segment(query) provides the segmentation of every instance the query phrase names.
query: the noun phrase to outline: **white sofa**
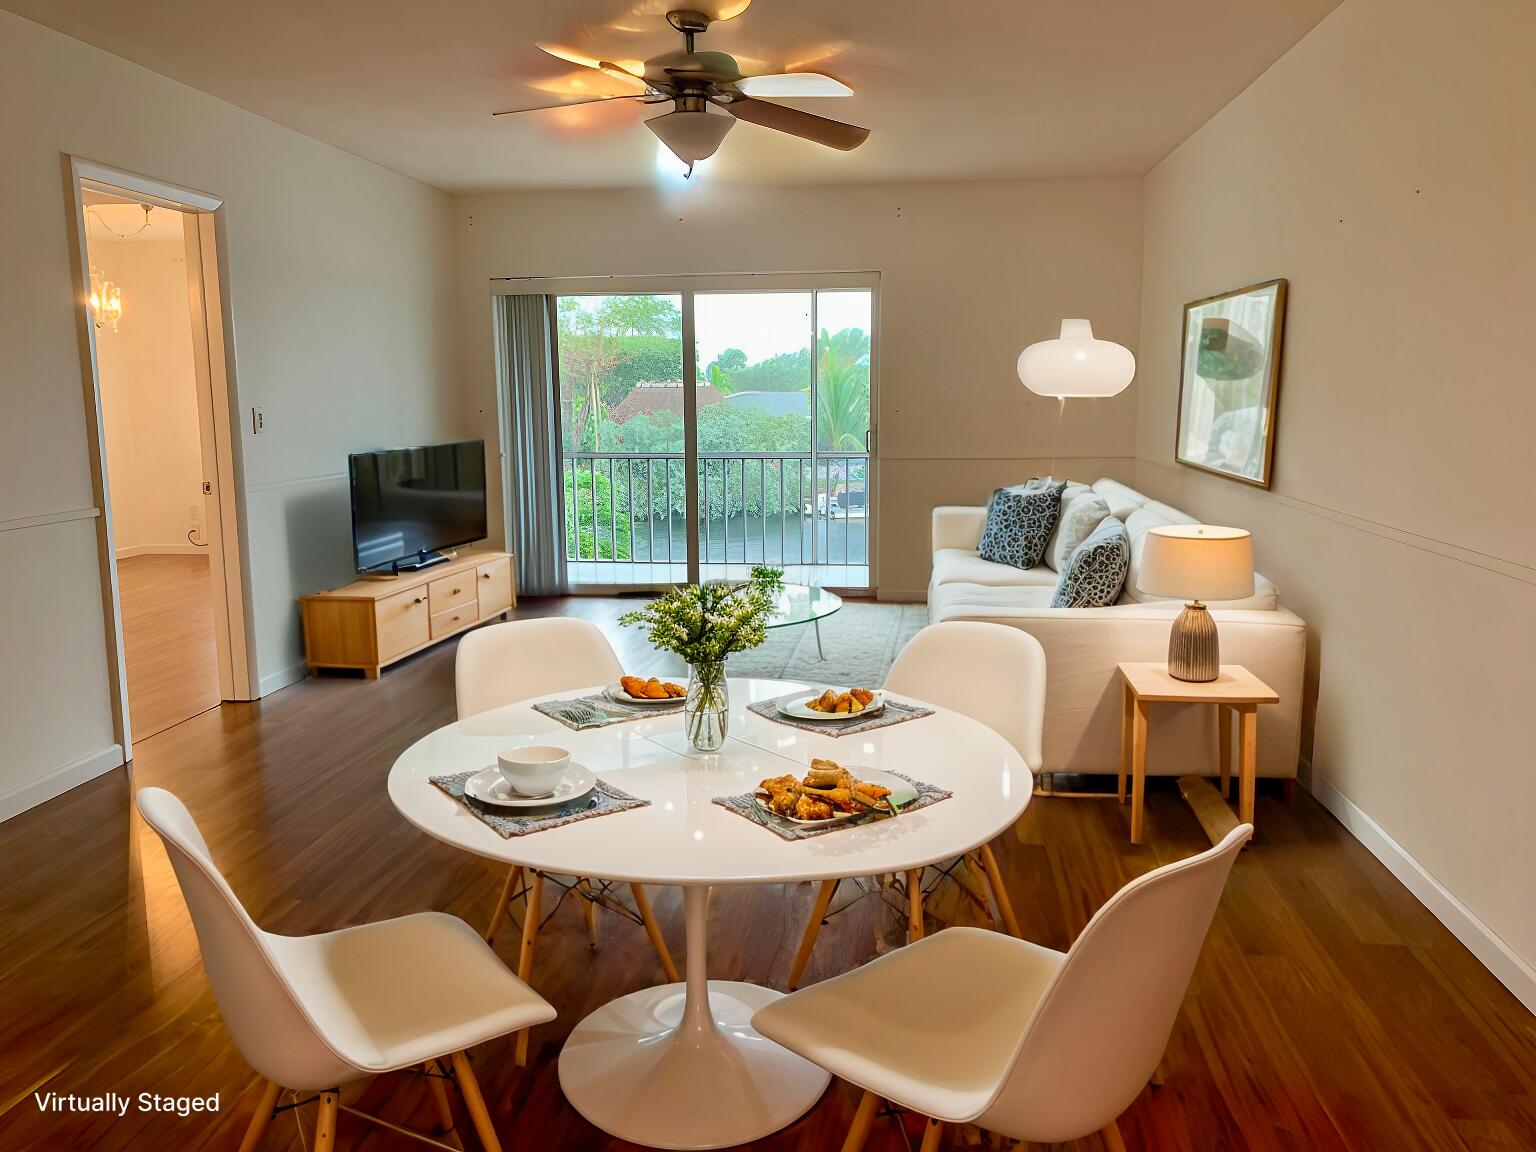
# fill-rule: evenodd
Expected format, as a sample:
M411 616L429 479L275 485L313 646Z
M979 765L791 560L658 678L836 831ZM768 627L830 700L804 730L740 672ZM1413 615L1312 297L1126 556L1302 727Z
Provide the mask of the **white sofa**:
M1027 571L981 559L977 550L985 518L985 507L940 506L932 511L933 563L928 602L931 621L978 620L1024 628L1041 642L1047 655L1047 707L1043 772L1114 773L1118 769L1122 698L1115 667L1119 661L1165 661L1170 628L1183 602L1149 597L1135 589L1147 529L1158 525L1195 523L1195 519L1112 480L1102 478L1091 486L1126 526L1131 542L1130 574L1120 600L1110 608L1054 609L1049 606L1059 575L1045 563ZM1223 663L1243 664L1278 692L1280 703L1260 707L1258 730L1258 774L1265 777L1293 778L1297 770L1305 647L1305 623L1279 604L1276 586L1256 572L1253 597L1209 604L1218 625ZM1218 766L1214 711L1208 706L1154 704L1149 721L1148 773L1158 775L1216 774Z

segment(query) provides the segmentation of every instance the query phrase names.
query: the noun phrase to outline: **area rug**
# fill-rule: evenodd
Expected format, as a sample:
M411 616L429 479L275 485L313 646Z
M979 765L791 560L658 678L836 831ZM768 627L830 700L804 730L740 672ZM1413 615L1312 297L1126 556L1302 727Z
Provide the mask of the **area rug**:
M730 657L727 665L729 675L785 679L837 685L879 687L899 651L928 622L927 605L847 601L839 612L819 622L825 659L819 659L815 626L807 624L770 629L766 643L756 649Z

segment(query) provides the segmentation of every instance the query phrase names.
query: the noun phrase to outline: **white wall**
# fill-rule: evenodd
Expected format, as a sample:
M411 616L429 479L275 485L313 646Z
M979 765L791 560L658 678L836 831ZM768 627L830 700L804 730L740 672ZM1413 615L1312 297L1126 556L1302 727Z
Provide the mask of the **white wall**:
M706 170L696 185L680 189L488 194L454 201L459 252L460 334L471 418L490 446L498 442L489 283L492 277L768 272L880 271L881 275L878 422L880 470L878 574L882 597L921 597L929 576L929 511L934 504L982 502L995 486L1052 466L1089 481L1107 473L1129 481L1134 441L1134 396L1071 402L1063 417L1056 404L1025 391L1014 366L1024 344L1055 335L1063 316L1088 316L1100 336L1135 347L1138 322L1142 211L1139 180L768 188L710 185ZM499 528L500 506L491 507L491 522Z
M121 290L127 311L116 332L106 326L96 329L103 426L109 472L115 546L119 557L145 552L189 550L190 507L197 507L199 523L206 524L197 393L184 241L177 239L104 239L97 225L89 239L90 262Z
M268 690L288 680L302 656L295 595L346 580L351 572L345 457L348 450L453 437L464 432L455 347L452 216L446 195L17 17L0 11L0 403L0 535L13 562L0 567L0 724L7 752L0 764L0 815L37 801L109 756L113 745L77 333L80 306L71 277L64 154L72 154L224 197L240 410L264 406L268 431L259 438L242 431L257 673Z
M1526 502L1536 484L1529 332L1536 309L1536 102L1531 99L1536 20L1528 0L1486 0L1459 6L1431 0L1349 0L1148 176L1136 473L1139 488L1206 519L1253 529L1259 565L1314 631L1315 730L1311 743L1315 790L1373 838L1366 816L1428 875L1404 874L1500 974L1536 1008L1536 843L1529 831L1536 776L1526 715L1536 690L1536 536ZM1280 275L1291 281L1272 490L1266 493L1173 464L1181 311L1185 301Z

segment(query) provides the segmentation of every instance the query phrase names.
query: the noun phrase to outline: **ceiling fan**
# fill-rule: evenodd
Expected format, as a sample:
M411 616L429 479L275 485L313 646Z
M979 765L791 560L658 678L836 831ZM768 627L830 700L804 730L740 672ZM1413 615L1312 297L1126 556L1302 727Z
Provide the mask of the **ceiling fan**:
M693 164L714 154L737 119L845 151L858 147L868 136L870 130L761 99L765 96L792 97L851 96L853 90L834 78L813 71L745 76L736 60L727 53L695 49L695 37L707 31L715 17L703 11L684 9L666 12L666 21L684 37L684 48L649 59L636 70L555 46L538 45L543 50L562 59L644 87L639 93L607 96L494 113L500 116L616 100L630 100L645 104L672 104L670 112L645 120L646 126L692 171ZM711 104L722 108L729 116L710 112ZM730 14L738 14L747 6L738 2Z

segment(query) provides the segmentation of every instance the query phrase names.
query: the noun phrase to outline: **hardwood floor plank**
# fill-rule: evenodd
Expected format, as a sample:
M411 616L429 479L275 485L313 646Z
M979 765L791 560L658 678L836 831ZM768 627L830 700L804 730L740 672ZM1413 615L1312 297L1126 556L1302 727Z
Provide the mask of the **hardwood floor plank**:
M207 555L143 555L126 558L118 562L120 605L133 736L135 740L150 736L220 704L209 561Z
M1297 1152L1492 1152L1536 1148L1536 1021L1401 885L1302 790L1288 800L1266 789L1258 799L1259 838L1238 861L1166 1052L1167 1085L1142 1092L1120 1123L1129 1148ZM229 1042L201 969L195 936L161 845L132 812L128 772L105 776L0 825L0 1054L0 1149L227 1149L238 1145L261 1084ZM434 907L484 928L505 875L500 866L458 853L416 832L391 807L382 785L396 755L453 714L452 644L414 656L374 681L335 676L303 682L254 705L223 705L138 743L131 785L166 785L188 802L236 892L266 929L298 935ZM568 897L541 931L533 980L561 1015L532 1033L529 1067L516 1069L507 1042L487 1043L472 1054L491 1116L508 1149L623 1149L577 1115L560 1094L555 1058L572 1027L597 1005L660 980L653 950L640 925L605 915L598 947L590 947L580 909ZM1036 798L1013 834L996 842L999 866L1026 938L1063 949L1118 887L1162 863L1202 850L1207 839L1170 780L1148 785L1145 846L1128 844L1128 809L1112 802ZM712 974L783 987L816 889L813 884L721 890L711 904ZM804 978L822 980L900 944L906 908L894 894L842 885ZM188 1118L131 1112L124 1118L39 1112L32 1091L221 1094L218 1114ZM579 614L609 631L627 668L673 674L680 670L613 623L633 600L552 600L520 603L518 615ZM837 1082L805 1118L756 1146L777 1152L837 1147L853 1118L859 1093ZM344 1097L404 1125L432 1127L435 1107L421 1078L400 1073L347 1089ZM404 1152L413 1142L343 1115L337 1147L354 1152ZM262 1152L301 1149L298 1124L313 1127L314 1106L274 1119ZM682 908L676 889L651 888L652 909L681 960ZM897 1126L882 1118L870 1134L869 1152L904 1148ZM980 922L974 903L949 892L931 903ZM497 954L515 965L519 935L510 925L498 937ZM1097 1136L1057 1147L1055 1152L1101 1152ZM455 1103L461 1131L470 1117Z

